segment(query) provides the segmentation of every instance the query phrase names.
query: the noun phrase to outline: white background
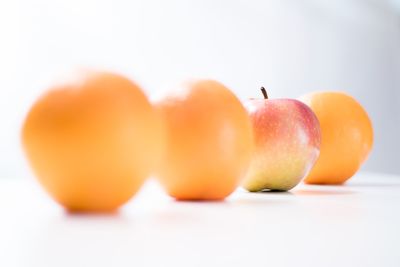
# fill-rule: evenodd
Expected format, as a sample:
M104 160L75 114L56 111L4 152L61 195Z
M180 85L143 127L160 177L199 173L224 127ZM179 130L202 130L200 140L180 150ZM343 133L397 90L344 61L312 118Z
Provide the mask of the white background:
M400 263L399 247L400 243L400 210L398 206L400 199L400 176L364 173L360 172L344 186L321 186L301 184L289 192L279 193L249 193L240 188L225 201L211 202L175 201L164 193L157 183L150 181L141 189L139 194L116 214L68 214L50 200L48 196L33 179L0 179L0 208L1 212L0 229L0 267L106 267L159 266L222 267L255 266L291 267L296 266L319 267L398 267Z
M262 85L269 89L271 97L297 97L306 92L317 90L344 90L355 96L367 109L374 123L376 138L373 154L365 166L366 170L394 173L400 173L398 161L400 126L400 21L395 1L375 0L281 0L259 1L217 1L207 0L197 1L157 0L145 1L91 0L69 1L51 0L23 1L0 0L0 177L12 177L25 176L26 166L19 146L19 132L24 115L34 99L62 74L78 67L92 67L122 72L141 84L149 95L166 89L170 85L190 77L200 77L217 79L229 86L243 99L260 95L258 89Z

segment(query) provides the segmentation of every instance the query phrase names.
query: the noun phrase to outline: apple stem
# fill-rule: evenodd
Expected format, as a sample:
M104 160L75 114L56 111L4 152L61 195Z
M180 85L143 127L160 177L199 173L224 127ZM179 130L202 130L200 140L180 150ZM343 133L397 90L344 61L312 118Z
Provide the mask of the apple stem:
M268 99L268 95L266 89L263 87L261 87L261 91L264 97L264 99Z

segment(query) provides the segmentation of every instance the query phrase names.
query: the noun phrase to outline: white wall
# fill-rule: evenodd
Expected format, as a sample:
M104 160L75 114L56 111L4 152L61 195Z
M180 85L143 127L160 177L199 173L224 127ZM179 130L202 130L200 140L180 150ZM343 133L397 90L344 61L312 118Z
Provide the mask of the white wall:
M13 1L0 0L0 176L25 176L26 167L19 146L19 129L24 115L31 103L55 77L78 66L90 66L109 69L126 73L143 85L149 94L165 89L167 85L189 77L204 77L217 79L228 85L243 99L260 95L258 89L262 85L268 88L271 97L295 97L312 90L346 90L361 101L371 115L376 131L376 141L373 153L365 166L366 170L400 173L400 166L397 162L397 152L400 148L397 138L400 134L400 31L399 17L388 1L370 0L313 0L227 1L204 0L200 1L155 0L147 1L85 0L76 1L44 0L31 1L27 0Z

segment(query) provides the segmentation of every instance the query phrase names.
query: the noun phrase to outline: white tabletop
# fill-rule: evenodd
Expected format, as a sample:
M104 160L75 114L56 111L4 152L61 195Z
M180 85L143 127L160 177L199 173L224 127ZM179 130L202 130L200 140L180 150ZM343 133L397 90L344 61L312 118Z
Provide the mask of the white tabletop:
M141 192L116 215L71 215L66 213L47 196L33 179L0 179L0 266L58 267L99 266L306 266L400 266L400 177L364 173L356 176L346 186L318 186L300 185L289 193L248 193L240 189L224 202L178 202L166 196L155 182L148 182Z

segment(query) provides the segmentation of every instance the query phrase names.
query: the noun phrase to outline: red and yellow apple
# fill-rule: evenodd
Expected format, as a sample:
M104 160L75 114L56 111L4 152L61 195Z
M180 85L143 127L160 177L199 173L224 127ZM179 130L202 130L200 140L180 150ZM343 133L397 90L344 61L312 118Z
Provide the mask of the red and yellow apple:
M245 105L251 118L255 142L255 150L251 164L243 184L244 188L250 191L274 190L285 191L290 190L298 184L309 172L314 165L319 155L321 138L319 122L317 118L311 109L300 101L293 99L268 99L265 91L262 87L265 99L251 99Z

